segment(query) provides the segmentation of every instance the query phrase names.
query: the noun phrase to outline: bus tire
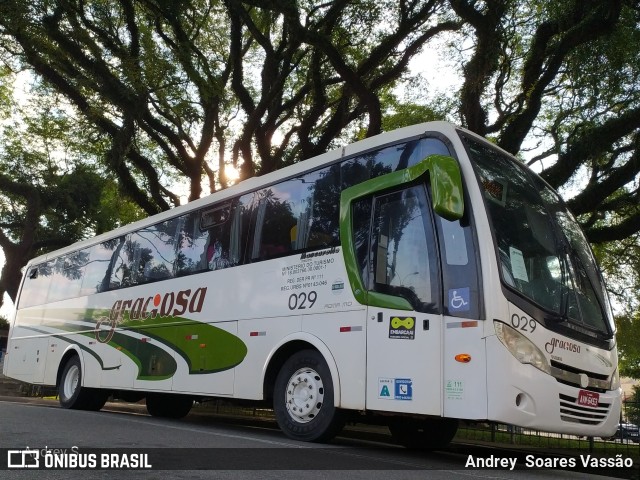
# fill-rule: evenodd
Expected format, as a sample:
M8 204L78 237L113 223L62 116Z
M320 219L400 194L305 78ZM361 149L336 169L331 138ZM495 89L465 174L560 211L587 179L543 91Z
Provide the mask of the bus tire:
M334 398L333 382L329 368L322 355L317 350L302 350L291 356L284 364L278 374L274 388L274 410L277 422L281 430L290 438L301 441L314 442L325 442L337 435L344 425L344 414L335 407Z
M185 417L190 411L193 405L193 400L191 397L174 394L163 394L153 393L146 396L146 405L148 413L152 416L157 417L179 419Z
M108 392L97 389L90 389L82 386L82 376L83 374L80 360L78 356L74 355L66 363L62 371L58 387L59 402L63 408L96 411L100 410L106 402L108 397Z
M103 390L97 389L91 389L83 388L83 392L86 397L85 403L82 409L90 411L99 411L103 408L106 403L109 396L109 392Z
M446 448L454 437L458 428L458 420L445 418L429 419L420 420L411 418L398 418L389 423L389 429L395 442L409 449L420 450L436 450Z

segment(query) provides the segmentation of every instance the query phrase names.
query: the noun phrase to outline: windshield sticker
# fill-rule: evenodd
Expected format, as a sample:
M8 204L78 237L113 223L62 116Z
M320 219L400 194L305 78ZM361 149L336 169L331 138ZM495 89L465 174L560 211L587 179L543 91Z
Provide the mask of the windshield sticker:
M461 312L470 310L470 290L467 286L463 288L451 289L448 292L449 311L453 312Z
M512 273L514 278L522 281L529 282L528 276L522 252L514 247L509 248L510 253L510 257Z
M415 317L391 317L389 325L389 339L402 339L413 340L415 337Z

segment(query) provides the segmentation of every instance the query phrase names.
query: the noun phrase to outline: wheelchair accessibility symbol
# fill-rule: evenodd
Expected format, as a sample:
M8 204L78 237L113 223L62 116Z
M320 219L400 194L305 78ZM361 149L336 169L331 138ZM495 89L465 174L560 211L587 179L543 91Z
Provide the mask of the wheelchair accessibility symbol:
M470 309L470 289L467 287L463 288L452 289L448 291L449 303L449 310L454 312L469 311Z

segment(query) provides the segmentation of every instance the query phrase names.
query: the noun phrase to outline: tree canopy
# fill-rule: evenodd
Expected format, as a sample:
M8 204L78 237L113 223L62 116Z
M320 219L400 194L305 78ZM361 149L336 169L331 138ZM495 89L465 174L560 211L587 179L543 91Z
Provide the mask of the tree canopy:
M28 72L63 105L57 115L70 126L59 130L67 151L78 161L62 170L58 161L45 178L37 148L25 134L20 137L20 156L13 153L16 144L5 130L1 136L0 174L21 189L21 211L0 211L2 246L19 243L28 223L26 204L40 201L54 215L72 215L72 205L43 199L48 187L63 187L61 178L84 174L83 181L109 184L148 215L180 203L179 184L186 184L190 201L229 184L225 169L230 163L239 169L241 178L266 173L359 138L417 121L445 118L492 139L498 145L533 165L551 185L562 192L592 243L625 241L640 231L639 190L640 76L640 10L637 0L331 0L326 2L255 0L122 0L116 3L100 0L4 0L0 5L0 51L4 69L11 73ZM420 53L436 47L458 73L462 84L442 98L431 95L435 90L416 70L437 69L439 65L425 65ZM76 204L86 206L85 218L94 218L73 233L51 230L71 241L94 230L105 209L105 199L75 198ZM38 195L30 178L21 178L14 169L16 162L42 173ZM31 243L15 266L55 244ZM54 224L45 214L33 212L40 229ZM9 205L17 194L3 185L2 201ZM0 116L12 116L1 108L9 94L0 87ZM0 284L0 290L12 291L12 279Z

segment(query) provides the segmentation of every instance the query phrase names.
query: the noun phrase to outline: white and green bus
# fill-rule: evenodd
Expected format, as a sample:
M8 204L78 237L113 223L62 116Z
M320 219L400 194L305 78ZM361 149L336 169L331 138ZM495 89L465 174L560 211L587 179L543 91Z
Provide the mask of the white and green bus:
M100 410L109 395L145 399L150 415L178 417L187 415L194 401L212 397L272 404L280 427L292 439L324 442L338 433L346 418L387 424L401 444L434 449L450 442L460 420L500 422L540 430L592 436L610 436L616 431L621 405L613 319L603 281L585 237L558 194L520 162L478 136L443 122L422 124L379 135L234 186L191 203L32 260L26 268L10 331L4 375L34 384L57 386L62 407Z

